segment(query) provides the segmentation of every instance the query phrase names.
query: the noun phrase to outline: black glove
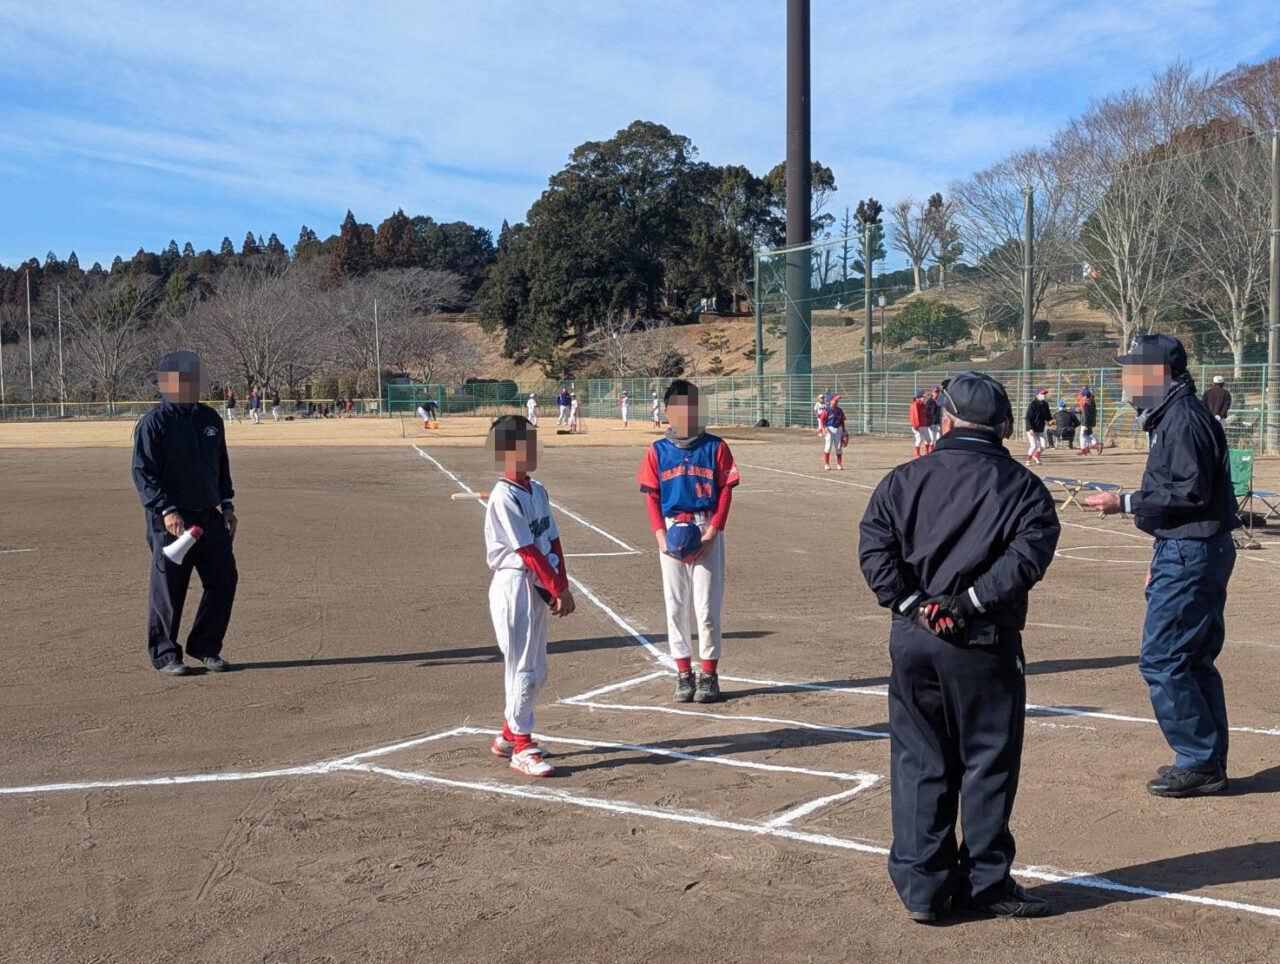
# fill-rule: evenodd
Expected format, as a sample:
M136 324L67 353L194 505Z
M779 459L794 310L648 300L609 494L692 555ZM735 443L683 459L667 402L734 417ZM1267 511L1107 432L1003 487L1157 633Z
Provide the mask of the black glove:
M955 595L943 595L930 598L922 602L917 610L917 622L929 632L942 637L954 635L965 629L969 618L978 611L968 592Z

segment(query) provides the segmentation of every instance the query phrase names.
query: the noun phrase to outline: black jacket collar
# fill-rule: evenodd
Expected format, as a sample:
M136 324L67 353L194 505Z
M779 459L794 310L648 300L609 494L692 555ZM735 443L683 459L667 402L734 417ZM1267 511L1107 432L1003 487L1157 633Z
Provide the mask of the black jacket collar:
M943 451L947 450L980 451L990 454L998 454L1009 458L1009 454L995 433L972 429L957 429L939 439L935 450Z

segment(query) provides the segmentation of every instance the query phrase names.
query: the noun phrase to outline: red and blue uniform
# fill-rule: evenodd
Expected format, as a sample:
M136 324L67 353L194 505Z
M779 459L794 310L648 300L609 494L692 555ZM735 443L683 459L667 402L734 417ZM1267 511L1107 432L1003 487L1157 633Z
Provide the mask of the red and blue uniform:
M667 519L714 525L719 531L724 529L731 501L731 489L740 482L738 470L726 443L716 436L704 433L686 448L667 438L656 440L648 451L637 476L640 488L648 495L649 513L654 531L665 529Z

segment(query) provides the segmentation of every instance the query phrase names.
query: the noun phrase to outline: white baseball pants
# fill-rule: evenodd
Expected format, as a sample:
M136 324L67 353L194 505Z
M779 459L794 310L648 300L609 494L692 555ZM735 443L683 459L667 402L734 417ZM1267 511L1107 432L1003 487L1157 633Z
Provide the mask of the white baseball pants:
M697 627L700 659L720 659L722 638L722 610L725 576L725 535L720 533L708 553L696 563L688 564L666 554L659 554L662 574L667 620L669 649L673 658L684 659L692 656L690 626L691 620Z
M1028 457L1036 457L1047 447L1047 441L1043 433L1038 433L1028 430L1026 434L1029 442L1029 446Z
M506 569L495 571L489 593L491 617L498 646L504 657L505 685L504 717L511 732L517 734L529 734L533 731L535 701L547 677L547 621L548 607L534 589L534 576L525 569Z

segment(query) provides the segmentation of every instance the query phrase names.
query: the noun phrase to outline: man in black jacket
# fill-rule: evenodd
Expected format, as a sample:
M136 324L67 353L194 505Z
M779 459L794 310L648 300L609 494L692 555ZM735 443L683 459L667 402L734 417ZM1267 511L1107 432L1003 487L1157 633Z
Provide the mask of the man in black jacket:
M1064 442L1066 447L1070 448L1073 444L1076 429L1079 425L1079 420L1074 412L1066 407L1066 402L1059 402L1057 411L1055 415L1055 429L1060 440Z
M1225 387L1225 380L1223 376L1217 375L1212 378L1212 385L1203 395L1202 400L1212 414L1219 423L1224 423L1231 406L1232 398L1231 394Z
M861 571L880 604L891 610L889 709L893 838L888 871L912 920L933 923L951 902L1004 916L1042 916L1048 904L1023 892L1009 876L1015 850L1009 822L1020 770L1025 708L1021 631L1026 621L1029 589L1043 577L1056 549L1060 528L1052 498L1042 482L1010 456L1001 443L1012 434L1013 414L1003 386L987 376L969 371L942 384L943 436L932 456L903 464L886 476L875 490L860 526ZM955 824L962 804L963 844L957 845Z
M164 400L139 421L135 434L132 473L145 512L147 539L152 551L149 591L148 650L154 667L169 676L191 675L193 669L182 661L183 650L176 640L192 569L200 574L204 591L188 638L186 652L214 673L231 668L220 656L231 613L238 577L232 546L237 524L232 501L234 494L222 420L213 409L198 402L201 381L199 358L191 351L175 351L162 357L157 381ZM199 538L180 563L170 560L162 550L194 525L202 529Z
M1159 334L1137 336L1128 354L1117 359L1123 367L1124 392L1138 411L1138 423L1149 433L1150 449L1140 490L1092 495L1085 502L1103 515L1122 512L1133 515L1139 529L1156 537L1146 590L1147 607L1139 663L1158 722L1175 756L1174 765L1161 767L1147 786L1150 793L1171 798L1221 793L1227 785L1228 720L1222 679L1214 664L1225 639L1224 613L1227 589L1236 554L1231 532L1240 525L1233 493L1224 430L1197 396L1183 345L1174 337Z

